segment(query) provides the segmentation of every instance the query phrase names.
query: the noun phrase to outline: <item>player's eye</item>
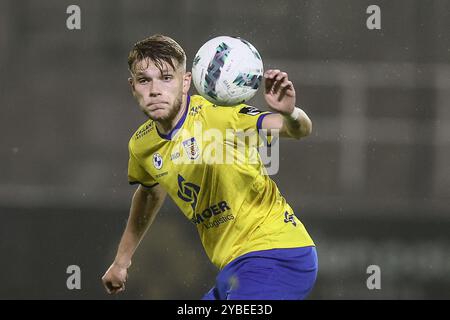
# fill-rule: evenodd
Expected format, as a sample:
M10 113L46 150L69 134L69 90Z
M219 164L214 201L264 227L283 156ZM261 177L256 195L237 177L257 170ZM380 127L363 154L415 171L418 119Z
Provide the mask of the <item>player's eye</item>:
M171 75L163 75L163 80L165 81L169 81L174 77Z
M145 78L139 78L138 81L139 84L145 84L149 81Z

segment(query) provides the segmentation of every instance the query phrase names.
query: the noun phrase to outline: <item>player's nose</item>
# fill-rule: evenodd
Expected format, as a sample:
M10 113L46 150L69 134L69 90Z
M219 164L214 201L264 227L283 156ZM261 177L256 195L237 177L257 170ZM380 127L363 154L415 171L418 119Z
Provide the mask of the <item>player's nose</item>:
M159 81L152 81L151 85L150 83L150 88L149 93L150 97L155 97L161 94L161 88L158 82Z

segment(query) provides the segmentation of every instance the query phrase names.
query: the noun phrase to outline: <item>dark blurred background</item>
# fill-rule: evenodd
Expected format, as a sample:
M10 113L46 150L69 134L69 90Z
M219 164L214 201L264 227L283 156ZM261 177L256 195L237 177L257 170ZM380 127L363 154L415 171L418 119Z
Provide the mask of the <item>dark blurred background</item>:
M450 299L450 58L450 1L391 0L387 1L343 0L212 1L190 0L166 1L119 1L1 0L0 5L0 193L0 299L97 299L110 298L104 292L99 279L112 261L127 218L133 188L127 184L127 143L132 133L145 119L129 92L126 58L133 43L151 34L162 33L173 37L185 48L190 66L197 49L210 38L221 35L236 35L248 40L257 47L267 68L277 67L288 71L296 86L300 105L314 121L313 135L301 141L281 141L281 171L272 177L307 228L318 246L320 271L311 299ZM194 228L169 198L135 256L125 294L111 299L198 299L213 285L217 270L208 261ZM71 3L81 7L81 30L68 30L66 9ZM368 30L366 9L371 3L381 7L381 30ZM369 290L366 285L368 265L377 264L381 270L381 290ZM66 267L77 264L81 269L81 290L68 290ZM260 93L249 103L265 109L264 102Z

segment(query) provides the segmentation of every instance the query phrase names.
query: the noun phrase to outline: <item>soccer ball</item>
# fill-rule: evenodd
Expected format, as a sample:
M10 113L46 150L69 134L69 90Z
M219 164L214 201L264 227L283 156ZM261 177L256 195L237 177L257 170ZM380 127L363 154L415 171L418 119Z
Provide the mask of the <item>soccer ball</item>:
M221 36L212 39L205 43L199 50L194 58L192 72L193 82L198 93L211 102L217 105L228 106L239 104L249 100L255 95L261 82L263 73L263 63L261 57L255 47L247 41L237 37Z

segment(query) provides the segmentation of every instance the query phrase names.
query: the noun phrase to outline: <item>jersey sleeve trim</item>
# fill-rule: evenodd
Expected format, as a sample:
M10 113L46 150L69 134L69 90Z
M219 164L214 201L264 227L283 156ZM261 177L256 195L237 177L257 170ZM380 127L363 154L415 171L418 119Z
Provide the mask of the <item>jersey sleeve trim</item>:
M274 114L270 112L267 113L263 113L260 115L259 116L257 120L256 126L258 131L262 129L262 122L265 116L266 116L270 114Z
M160 183L155 183L151 185L146 185L138 181L129 181L130 186L131 185L134 185L139 184L147 188L152 188L159 184Z

